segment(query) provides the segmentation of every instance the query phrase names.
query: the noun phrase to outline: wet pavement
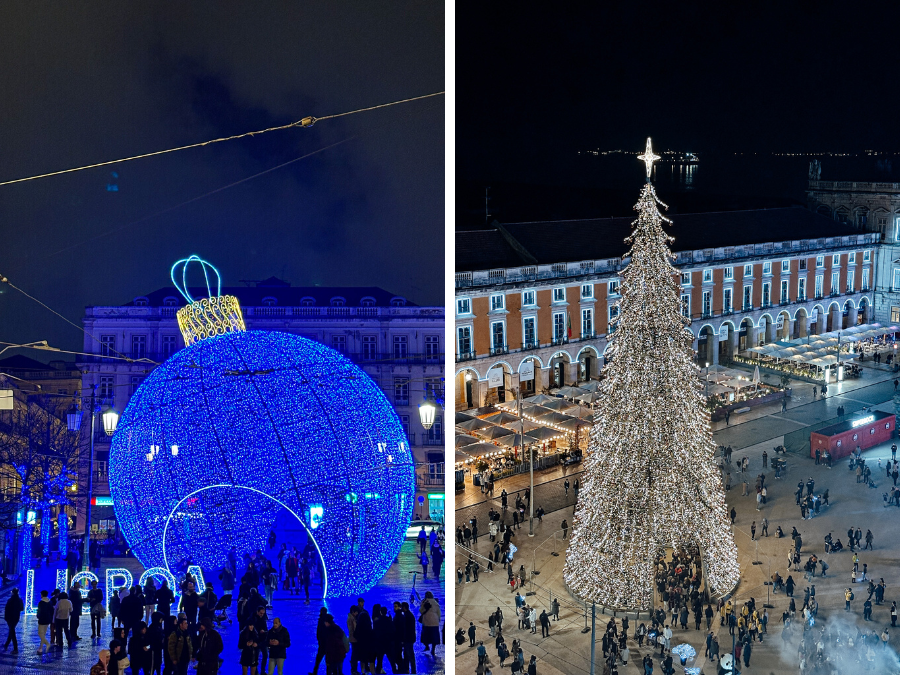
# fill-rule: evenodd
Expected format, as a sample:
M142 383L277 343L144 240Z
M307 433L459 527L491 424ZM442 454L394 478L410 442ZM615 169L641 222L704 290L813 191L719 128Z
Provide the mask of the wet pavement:
M91 640L89 618L83 616L79 630L82 639L75 648L52 649L50 653L39 657L36 653L38 642L36 616L23 617L17 629L20 651L16 656L10 650L0 651L0 675L26 675L32 673L88 673L100 650L107 647L111 638L110 618L104 620L102 641ZM317 587L312 586L310 605L305 605L302 598L277 591L273 601L273 609L268 612L269 620L278 616L290 633L291 646L287 651L285 669L287 673L310 673L316 652L315 629L320 607L326 606L346 632L346 614L357 598L330 599L326 601L314 598ZM379 583L364 595L367 609L377 603L391 607L394 601L409 602L413 585L413 572L417 572L415 590L423 599L427 590L431 591L441 604L443 629L445 598L443 568L439 580L432 579L430 567L428 580L423 582L413 539L403 544L398 560ZM235 675L240 674L237 624L224 623L219 629L225 645L221 675ZM444 673L444 645L439 645L434 659L421 643L416 644L417 673ZM350 666L348 657L344 662L342 672L349 673ZM0 631L0 640L6 640L5 625ZM324 663L319 672L324 675ZM384 664L389 673L391 666ZM417 608L419 603L409 603ZM4 596L0 602L7 602Z

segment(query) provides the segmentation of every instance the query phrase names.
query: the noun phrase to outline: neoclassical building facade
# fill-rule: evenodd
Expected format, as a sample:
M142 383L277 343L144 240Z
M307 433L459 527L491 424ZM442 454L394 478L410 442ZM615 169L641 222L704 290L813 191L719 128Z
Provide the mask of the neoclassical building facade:
M496 224L491 229L456 232L457 253L455 331L457 410L503 400L521 383L527 394L596 377L602 365L619 294L619 273L627 263L625 239L633 219L615 218L536 223ZM674 215L672 225L674 261L682 288L682 311L688 319L699 363L715 363L751 346L784 339L799 338L874 320L873 287L879 237L801 208Z

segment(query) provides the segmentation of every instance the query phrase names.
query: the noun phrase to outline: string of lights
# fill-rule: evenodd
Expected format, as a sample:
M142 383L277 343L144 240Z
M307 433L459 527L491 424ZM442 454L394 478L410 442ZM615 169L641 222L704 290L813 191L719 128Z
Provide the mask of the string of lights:
M661 204L649 180L641 191L633 233L628 239L630 264L622 271L618 318L611 345L589 449L563 575L567 585L578 598L613 608L647 610L653 606L655 557L666 549L698 544L707 568L707 581L715 593L730 592L740 579L737 552L726 512L724 492L714 461L715 446L693 356L692 340L681 312L680 289L669 245L673 239L662 229L662 222L671 222L657 210ZM654 156L648 140L645 160Z
M424 95L341 113L318 117L309 116L286 124L205 141L147 153L61 170L0 182L0 187L13 184L72 173L89 169L114 165L136 160L169 154L185 150L261 135L267 133L295 128L306 128L311 127L317 122L346 116L442 95L444 91Z

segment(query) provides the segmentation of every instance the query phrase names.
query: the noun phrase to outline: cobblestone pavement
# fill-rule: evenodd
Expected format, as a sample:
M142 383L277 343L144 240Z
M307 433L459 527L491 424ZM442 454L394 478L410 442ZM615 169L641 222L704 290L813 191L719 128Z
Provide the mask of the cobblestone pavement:
M769 503L756 513L755 494L742 496L734 467L731 480L739 487L726 493L729 507L734 506L738 514L735 529L742 578L734 596L739 604L752 596L760 607L766 600L768 587L763 583L776 571L786 578L791 573L797 585L795 596L798 607L803 601L803 589L810 585L801 572L789 571L785 565L791 539L773 536L778 525L788 534L795 525L803 537L803 552L822 555L824 536L829 532L846 542L846 531L851 526L874 532L874 550L860 553L860 565L867 562L869 578L886 579L885 605L875 606L871 623L861 620L866 585L857 583L850 613L844 611L843 591L848 587L852 564L850 552L827 555L828 575L814 580L819 607L817 626L839 623L846 631L860 627L879 633L890 624L889 609L891 601L900 599L900 541L894 534L900 509L884 506L882 494L890 489L877 469L890 457L889 443L863 453L874 470L876 489L857 484L844 459L830 469L796 453L788 456L788 473L782 481L762 466L762 452L780 444L783 434L835 416L837 405L844 405L848 414L865 406L893 412L891 373L869 368L862 379L830 386L828 399L813 398L810 385L795 385L794 399L785 414L777 407L753 419L716 427L715 442L734 446L734 460L748 456L750 485L762 470L768 476ZM479 641L483 638L496 673L500 671L493 639L488 636L487 617L498 606L504 610L507 645L512 638L521 639L527 662L533 653L538 659L538 673L590 673L590 635L582 632L590 623L590 613L568 594L561 581L566 543L558 527L563 517L572 522L573 507L567 503L564 508L549 514L535 524L535 536L529 539L526 523L512 541L518 548L515 565L539 572L525 591L539 612L548 607L552 596L560 599L560 621L553 623L547 639L515 626L514 595L507 583L507 572L499 566L492 575L483 571L478 582L456 585L456 626L465 628L474 621ZM769 630L765 640L754 647L748 672L783 674L797 672L800 629L782 635L781 618L790 601L782 594L770 596ZM802 520L793 494L798 481L814 477L817 492L829 489L830 505L812 519ZM688 642L699 652L695 663L708 675L715 672L715 664L707 664L703 656L706 631L695 631L692 626L687 630L675 629L675 643ZM468 642L457 648L457 672L473 672L478 659ZM900 648L900 628L890 635L889 668L880 672L900 672L900 664L894 651ZM631 662L619 672L636 674L646 650L630 640ZM759 530L762 517L768 517L770 536L751 541L750 526L755 519ZM723 654L730 650L731 640L726 628L714 624ZM487 555L489 542L482 536L473 548L476 555ZM455 566L463 565L470 552L457 546ZM599 638L610 618L598 614L596 621ZM603 657L598 643L596 659ZM656 673L661 663L654 657Z
M95 662L100 649L107 647L111 637L110 619L104 620L102 641L91 641L89 622L86 617L82 620L79 632L83 639L72 649L54 650L40 657L35 654L39 642L35 617L25 617L17 629L20 647L19 653L15 656L8 651L0 651L0 675L28 675L34 673L87 673ZM312 668L316 651L315 630L319 609L324 604L346 631L346 615L355 598L321 600L313 598L308 606L298 597L276 592L273 603L274 609L268 612L269 620L278 616L289 630L291 641L285 665L287 673L307 674ZM443 569L439 580L434 580L429 569L429 579L423 583L415 551L415 542L410 540L404 543L398 560L376 587L365 594L367 608L377 603L390 606L395 600L408 601L412 587L412 571L418 572L416 590L422 598L430 590L440 602L443 616L445 594ZM236 647L238 635L237 624L223 624L220 630L225 647L222 657L225 662L220 671L220 675L236 675L241 672L238 664L239 652ZM440 644L436 650L437 658L432 658L421 645L417 645L417 672L422 673L442 673L444 669L444 647ZM344 661L343 672L349 673L349 659ZM0 639L6 640L5 625L0 631ZM319 672L324 675L324 663ZM313 587L311 595L316 595Z

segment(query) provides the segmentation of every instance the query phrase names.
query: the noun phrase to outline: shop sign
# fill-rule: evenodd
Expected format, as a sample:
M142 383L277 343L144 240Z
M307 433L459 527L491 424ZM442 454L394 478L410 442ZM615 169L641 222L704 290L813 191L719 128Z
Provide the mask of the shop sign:
M719 340L727 341L728 337L728 333L729 333L727 324L723 324L719 330Z
M852 422L852 427L854 428L870 423L874 421L874 415L870 415L857 420Z
M519 376L520 382L530 381L534 379L534 365L535 361L532 359L521 364L519 372Z
M489 388L497 388L503 386L504 378L504 372L502 367L497 367L492 369L488 373L488 384Z
M777 317L776 325L779 329L784 327L784 316L785 315L781 314Z

